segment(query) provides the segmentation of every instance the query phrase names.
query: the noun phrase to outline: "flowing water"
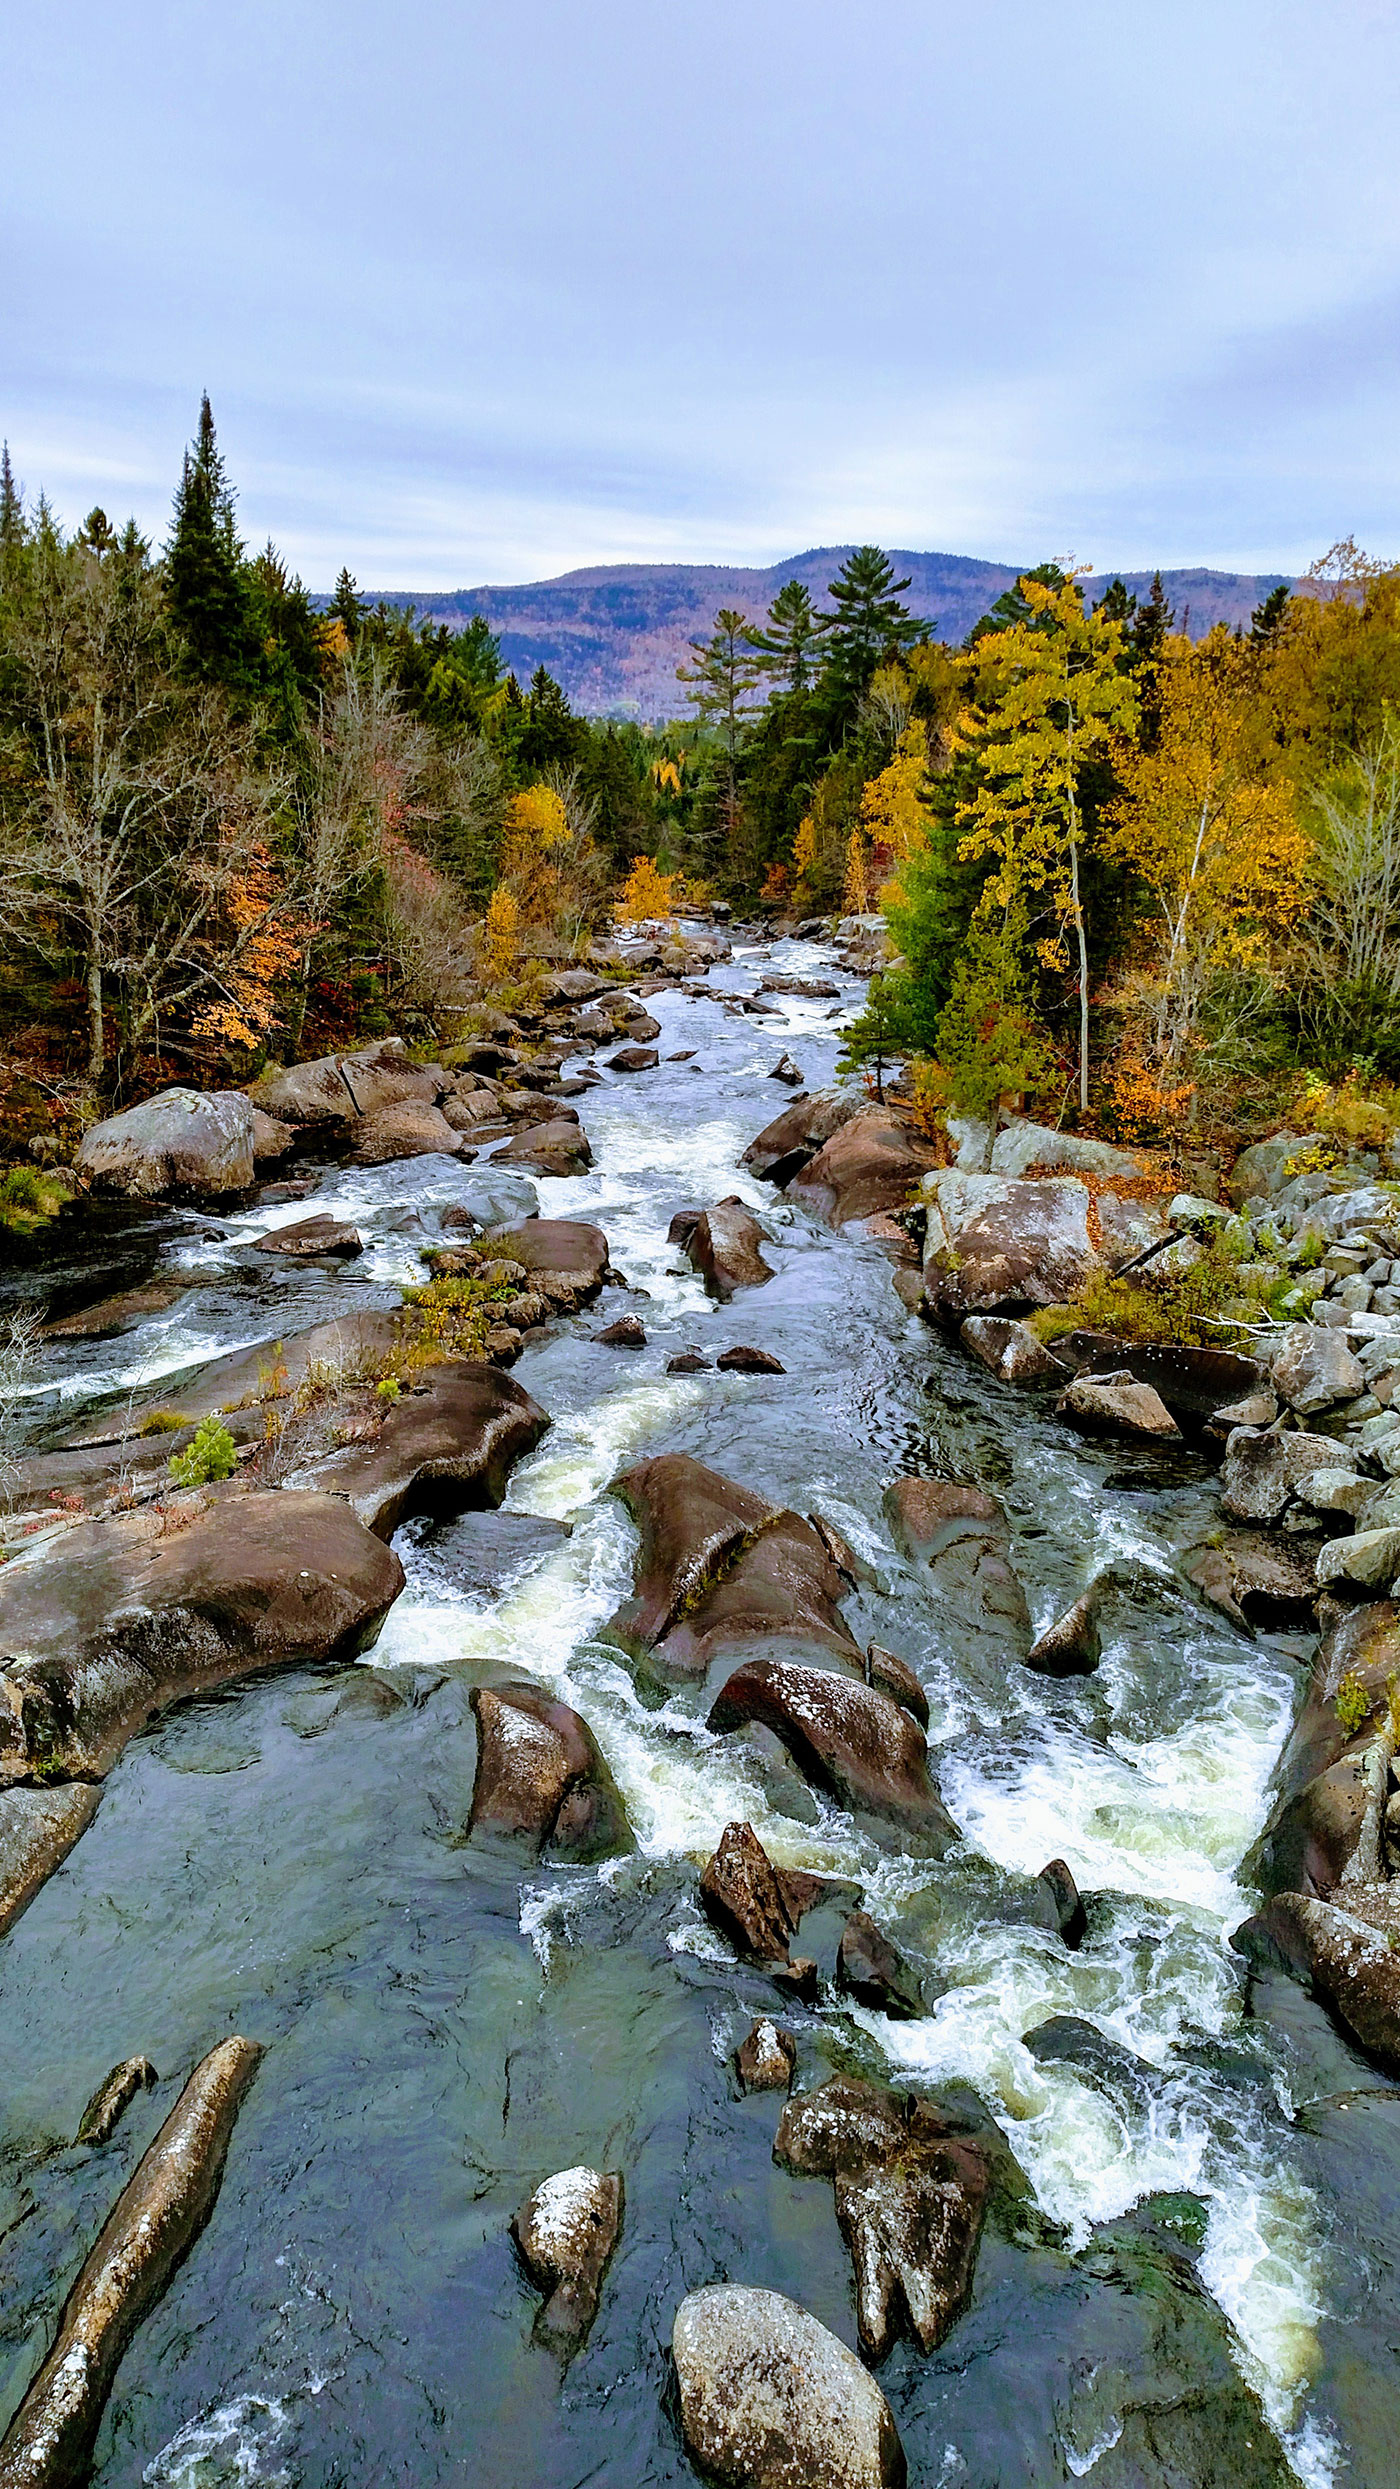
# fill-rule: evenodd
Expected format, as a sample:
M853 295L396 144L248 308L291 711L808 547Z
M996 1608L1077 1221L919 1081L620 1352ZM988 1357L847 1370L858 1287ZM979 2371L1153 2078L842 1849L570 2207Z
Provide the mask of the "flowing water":
M832 1079L844 1011L794 997L761 1023L723 1006L762 966L741 948L704 997L657 996L662 1067L595 1088L581 1104L597 1162L586 1178L529 1181L437 1159L325 1173L314 1198L225 1217L110 1219L89 1250L88 1294L158 1265L190 1281L172 1307L121 1340L55 1351L32 1403L35 1439L168 1376L213 1355L379 1301L393 1302L448 1202L597 1220L632 1287L528 1349L515 1371L555 1422L512 1479L504 1518L417 1519L398 1534L409 1586L359 1667L255 1681L171 1716L126 1751L92 1830L0 1948L0 2421L18 2398L97 2224L197 2056L232 2029L267 2042L211 2226L125 2358L98 2446L98 2482L203 2489L243 2482L615 2486L686 2480L665 2355L679 2296L720 2277L784 2289L854 2341L849 2271L826 2187L773 2167L773 2098L737 2099L726 2060L771 1990L731 1958L695 1906L696 1869L729 1819L748 1818L776 1860L850 1876L923 1974L931 2011L908 2024L833 2006L792 2015L804 2083L836 2066L979 2095L1034 2189L1022 2221L989 2226L972 2308L931 2360L901 2347L882 2371L917 2482L1018 2489L1089 2476L1120 2489L1148 2476L1114 2461L1137 2349L1079 2251L1147 2195L1192 2194L1206 2210L1198 2272L1303 2482L1393 2481L1396 2097L1283 1982L1249 2020L1228 1935L1252 1905L1238 1879L1296 1699L1302 1644L1240 1637L1182 1593L1174 1555L1219 1518L1213 1487L1194 1455L1144 1463L1072 1438L1040 1400L1007 1392L904 1311L880 1250L783 1206L736 1161L787 1096L766 1074L786 1046L813 1087ZM753 1745L710 1735L695 1696L648 1707L601 1629L630 1582L635 1532L607 1485L622 1466L672 1448L840 1526L871 1568L850 1622L910 1660L929 1693L937 1774L967 1843L939 1867L879 1848ZM979 1478L1006 1503L1037 1628L1107 1559L1129 1560L1136 1581L1094 1679L1052 1683L1003 1660L896 1557L880 1509L888 1480L910 1470ZM529 1869L463 1847L474 1757L469 1686L503 1661L569 1699L590 1721L623 1792L638 1852L597 1869ZM565 2379L538 2349L506 2224L544 2174L580 2160L625 2172L625 2225L591 2338ZM776 1278L715 1307L665 1240L673 1211L738 1191L762 1215ZM255 1268L247 1245L312 1206L355 1218L370 1249L336 1273ZM115 2059L140 2051L167 2077L100 2154L68 2147L85 2099ZM1057 1854L1092 1898L1090 1940L1074 1955L1030 1918L1030 1878ZM668 1355L745 1341L776 1352L786 1376L666 1375ZM1022 2035L1053 2014L1078 2015L1105 2037L1099 2063L1037 2062ZM619 1353L591 1336L624 1307L644 1314L648 1348ZM775 966L830 970L813 945L782 945Z

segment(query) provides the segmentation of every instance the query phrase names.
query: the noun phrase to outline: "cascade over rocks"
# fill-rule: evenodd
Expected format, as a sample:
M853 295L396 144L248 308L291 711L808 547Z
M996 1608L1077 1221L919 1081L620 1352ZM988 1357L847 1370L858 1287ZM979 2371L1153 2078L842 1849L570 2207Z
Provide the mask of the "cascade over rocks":
M0 2445L0 2482L4 2489L74 2489L87 2478L92 2448L121 2358L142 2319L164 2292L175 2269L207 2222L217 2199L230 2140L244 2094L264 2053L259 2043L236 2036L222 2041L199 2064L114 2207L66 2300L55 2340Z
M904 1208L911 1191L934 1162L932 1150L918 1142L890 1110L879 1106L861 1105L784 1187L788 1196L834 1229Z
M756 1722L777 1734L802 1773L854 1813L894 1826L925 1855L938 1855L961 1835L929 1782L926 1739L915 1721L895 1700L858 1681L823 1669L761 1658L741 1665L727 1680L708 1714L708 1726L721 1733Z
M931 2102L900 2097L864 2082L839 2078L788 2103L779 2123L773 2157L796 2174L830 2176L834 2183L837 2219L854 2261L859 2339L868 2358L884 2358L904 2322L926 2353L944 2341L970 2299L990 2179L987 2155L978 2143L952 2135L947 2120Z
M537 1858L546 1850L584 1863L632 1849L633 1844L623 1805L591 1730L577 1712L536 1685L524 1682L473 1689L470 1698L477 1725L478 1755L468 1828L470 1838L496 1837L523 1843Z
M999 1634L1017 1656L1023 1656L1032 1641L1030 1619L1024 1591L1010 1561L1010 1532L1000 1502L977 1486L908 1475L894 1480L882 1499L896 1544L911 1562L927 1573L941 1592L960 1611L965 1624Z
M609 1634L636 1657L649 1656L665 1678L702 1678L714 1658L753 1639L783 1636L860 1668L860 1649L837 1609L847 1586L813 1525L683 1454L662 1454L622 1474L612 1486L637 1523L642 1536L634 1594L612 1618Z
M512 2231L531 2280L548 2295L535 2320L535 2340L569 2357L581 2345L597 2314L602 2283L620 2231L623 2211L622 2174L579 2166L559 2172L544 2181L512 2220Z
M414 1511L500 1505L512 1467L540 1441L551 1421L525 1389L487 1362L463 1360L431 1366L387 1408L374 1441L350 1445L313 1464L305 1474L327 1492L345 1497L360 1521L387 1542L402 1520Z
M729 1302L738 1290L763 1285L775 1275L762 1253L763 1231L739 1196L731 1196L699 1214L683 1238L683 1248L694 1269L701 1275L707 1294L722 1303Z
M685 2445L698 2470L721 2489L905 2489L907 2465L887 2400L854 2353L798 2304L770 2290L720 2283L695 2291L682 2301L674 2319L672 2343Z
M863 1096L857 1090L833 1090L795 1097L787 1107L755 1137L742 1154L741 1162L761 1178L780 1186L788 1183L863 1105Z
M347 1503L330 1494L277 1491L216 1496L179 1532L162 1536L158 1516L148 1512L80 1524L32 1560L0 1571L0 1711L0 1783L104 1776L132 1735L172 1703L254 1671L334 1658L348 1659L371 1644L405 1579L398 1558L360 1522Z
M76 1170L96 1189L140 1200L171 1194L210 1198L247 1191L255 1181L254 1116L248 1100L239 1092L199 1092L174 1087L89 1127L76 1153Z

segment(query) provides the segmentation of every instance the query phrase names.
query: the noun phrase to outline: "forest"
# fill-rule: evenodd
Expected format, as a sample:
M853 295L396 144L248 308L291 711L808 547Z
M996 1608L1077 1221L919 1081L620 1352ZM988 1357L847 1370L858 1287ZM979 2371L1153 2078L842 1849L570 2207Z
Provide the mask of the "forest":
M1391 1128L1400 1063L1400 573L1343 541L1257 608L1249 631L1180 632L1159 584L1140 604L1116 581L1091 605L1080 573L1050 561L1027 573L956 647L909 613L888 557L869 545L844 561L822 605L794 581L758 617L723 608L679 675L676 721L660 729L578 716L546 671L518 684L480 615L456 632L363 598L345 569L329 602L313 599L271 546L247 550L206 397L162 548L95 508L74 534L0 470L0 1160L61 1154L90 1117L175 1080L206 1087L388 1030L434 1045L471 1030L474 1012L526 998L549 964L583 955L620 908L635 921L722 899L746 917L884 916L893 950L849 1047L874 1084L896 1063L913 1113L929 1128L1012 1097L1086 1130L1174 1147L1245 1137L1292 1110Z

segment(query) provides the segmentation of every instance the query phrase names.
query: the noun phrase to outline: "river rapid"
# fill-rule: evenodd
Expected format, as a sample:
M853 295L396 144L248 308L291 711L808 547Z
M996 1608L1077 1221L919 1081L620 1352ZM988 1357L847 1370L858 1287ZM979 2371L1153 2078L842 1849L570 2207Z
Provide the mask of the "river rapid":
M631 1287L528 1347L514 1371L554 1423L512 1478L503 1515L411 1521L395 1538L409 1586L357 1668L259 1679L171 1715L125 1751L92 1829L0 1947L0 2425L15 2406L98 2224L199 2054L234 2029L267 2043L210 2227L124 2358L93 2474L104 2489L467 2482L475 2489L628 2489L693 2478L675 2427L666 2346L679 2297L716 2278L784 2290L854 2344L850 2270L826 2187L773 2166L773 2099L737 2097L727 2060L772 1989L733 1960L695 1905L696 1872L728 1821L747 1818L777 1862L849 1876L924 1976L931 2011L910 2023L851 2008L789 2011L804 2086L835 2068L979 2095L1031 2184L1022 2221L988 2226L972 2307L932 2358L900 2345L881 2372L917 2483L1007 2489L1085 2478L1119 2489L1150 2477L1113 2457L1147 2346L1081 2252L1148 2195L1191 2195L1205 2208L1197 2269L1243 2370L1308 2488L1395 2480L1397 2317L1374 2314L1378 2272L1394 2252L1400 2102L1287 1983L1265 1981L1253 2017L1227 1936L1253 1906L1240 1866L1259 1828L1309 1646L1284 1636L1247 1641L1183 1591L1175 1557L1219 1517L1206 1466L1078 1441L1039 1397L1006 1390L903 1308L880 1250L793 1211L737 1164L788 1095L767 1074L786 1047L812 1088L829 1083L858 982L842 977L840 1005L787 997L762 1021L724 1008L771 960L741 946L700 997L658 994L660 1069L605 1081L579 1102L596 1160L586 1177L530 1180L438 1158L325 1172L313 1198L224 1216L115 1217L90 1231L111 1285L154 1268L198 1275L170 1310L119 1341L55 1350L31 1406L35 1441L144 1385L235 1348L397 1296L448 1203L597 1221ZM651 1708L600 1631L630 1585L636 1532L607 1484L627 1464L676 1449L846 1532L872 1577L845 1605L855 1631L904 1655L928 1690L936 1776L967 1842L939 1866L876 1847L755 1744L713 1737L689 1693ZM530 1868L466 1848L473 1670L506 1662L567 1698L591 1723L624 1798L639 1850L597 1869ZM1136 1567L1096 1676L1054 1683L991 1653L893 1552L880 1497L905 1472L976 1478L1005 1502L1037 1631L1111 1558ZM532 2306L506 2225L541 2177L579 2160L625 2172L626 2218L590 2340L565 2376L529 2341ZM673 1212L735 1192L764 1219L775 1279L716 1307L665 1239ZM248 1245L314 1208L355 1219L368 1250L340 1272L273 1270ZM98 2155L69 2147L85 2099L114 2060L140 2051L167 2077ZM1090 1937L1076 1955L1030 1918L1030 1878L1059 1854L1090 1899ZM1054 2014L1082 2016L1112 2043L1097 2066L1037 2062L1022 2035ZM744 1342L775 1352L786 1375L666 1374L668 1356ZM602 1348L593 1336L622 1310L644 1316L644 1351ZM833 974L817 945L782 943L772 967Z

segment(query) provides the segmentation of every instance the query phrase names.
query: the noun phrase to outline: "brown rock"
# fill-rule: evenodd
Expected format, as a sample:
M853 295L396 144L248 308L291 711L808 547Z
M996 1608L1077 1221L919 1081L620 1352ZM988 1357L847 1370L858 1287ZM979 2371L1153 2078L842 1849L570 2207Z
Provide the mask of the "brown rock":
M1023 1589L1010 1562L1010 1534L1003 1509L994 1497L967 1483L902 1476L885 1491L884 1506L897 1545L909 1559L928 1572L937 1586L961 1612L965 1622L1002 1635L1019 1655L1031 1645L1030 1619Z
M11 1927L91 1823L101 1799L101 1790L84 1781L57 1788L0 1787L0 1936ZM0 1740L0 1769L3 1769L4 1747Z
M363 1251L363 1240L353 1223L325 1214L319 1214L271 1231L256 1241L253 1250L289 1259L309 1259L327 1256L341 1259L354 1258Z
M769 2290L724 2283L695 2291L682 2301L674 2320L672 2342L685 2447L701 2474L719 2489L905 2489L906 2467L897 2429L884 2396L852 2352L803 2308Z
M373 1166L429 1154L460 1155L463 1136L448 1122L436 1104L423 1097L411 1097L375 1108L355 1123L350 1164Z
M846 1586L812 1525L683 1454L665 1454L638 1465L615 1480L613 1488L632 1512L642 1534L636 1591L612 1619L611 1633L633 1655L651 1654L664 1677L703 1677L714 1658L757 1637L782 1636L860 1667L859 1649L837 1608Z
M726 1682L709 1713L709 1726L720 1733L756 1722L774 1731L805 1775L854 1812L894 1824L926 1854L937 1855L960 1835L929 1781L925 1736L899 1704L865 1684L825 1670L784 1661L756 1660L739 1667Z
M796 2062L796 2042L793 2034L765 2016L755 2021L736 2053L735 2064L739 2081L744 2092L790 2089Z
M1065 1381L1070 1369L1042 1343L1025 1322L1004 1316L972 1315L963 1322L960 1335L963 1344L1002 1380L1018 1386Z
M657 1051L654 1047L639 1044L630 1044L621 1048L612 1055L604 1058L605 1067L616 1072L631 1074L647 1072L657 1068L659 1059Z
M775 1867L748 1823L730 1823L700 1878L699 1897L704 1912L741 1957L764 1966L789 1959L791 1940L813 1896L813 1879L789 1877Z
M573 2355L596 2317L602 2283L619 2235L623 2211L622 2175L579 2166L547 2178L517 2214L511 2226L522 2258L534 2284L548 2295L535 2321L535 2339L566 2355Z
M501 1503L512 1466L539 1442L551 1422L529 1393L486 1363L473 1358L428 1367L413 1388L387 1407L376 1439L334 1452L308 1472L325 1491L345 1496L359 1519L387 1543L403 1518L416 1511L479 1508Z
M718 1370L755 1374L784 1374L786 1370L779 1360L768 1352L749 1345L737 1345L719 1354L715 1362Z
M126 2108L139 2090L153 2089L159 2079L154 2067L146 2057L138 2056L126 2060L114 2067L90 2099L84 2111L75 2140L78 2145L99 2145L109 2140Z
M788 1183L865 1103L860 1091L828 1091L795 1098L747 1147L740 1160L762 1179L780 1185Z
M711 1370L709 1361L696 1350L686 1350L668 1359L666 1369L667 1373L691 1373Z
M238 2108L264 2051L248 2038L222 2041L197 2067L160 2132L123 2190L65 2303L56 2338L0 2445L0 2480L6 2489L69 2489L84 2479L106 2401L124 2349L213 2212Z
M928 1698L914 1671L898 1655L871 1641L866 1650L865 1679L868 1684L900 1703L926 1731L929 1724L930 1712Z
M920 1178L935 1164L933 1150L916 1140L888 1109L865 1106L847 1120L785 1188L789 1195L833 1228L904 1207Z
M470 1697L477 1724L478 1756L469 1821L469 1837L493 1836L524 1843L538 1858L546 1848L586 1861L630 1849L632 1842L622 1803L590 1729L579 1714L535 1685L523 1683L473 1690Z
M91 1778L106 1774L130 1736L174 1702L255 1670L353 1655L372 1641L404 1582L400 1562L335 1495L286 1491L216 1497L183 1528L163 1536L159 1516L150 1511L78 1525L32 1562L0 1573L0 1650L11 1654L0 1673L0 1781L27 1781L39 1774Z
M545 1175L570 1176L592 1166L592 1154L587 1135L576 1121L558 1118L535 1124L518 1133L493 1157L492 1166L525 1166Z
M1247 1633L1257 1625L1277 1627L1309 1624L1317 1594L1313 1558L1260 1533L1227 1532L1218 1545L1199 1547L1183 1559L1182 1571L1202 1594Z
M643 1323L635 1315L623 1315L596 1335L598 1344L633 1349L642 1349L647 1345L647 1337Z
M383 1108L411 1101L435 1104L449 1084L441 1066L413 1064L400 1039L387 1039L343 1056L329 1056L285 1068L273 1067L260 1076L247 1093L253 1107L291 1126L337 1124L372 1116Z
M1389 1885L1374 1887L1343 1887L1331 1904L1296 1892L1279 1892L1230 1939L1235 1949L1257 1966L1282 1968L1310 1985L1361 2050L1389 2073L1400 2076L1400 1908Z
M1101 1600L1100 1584L1095 1583L1037 1639L1026 1656L1026 1665L1039 1672L1058 1677L1093 1673L1102 1655L1098 1617Z
M895 1946L882 1932L868 1912L861 1910L851 1914L841 1937L836 1964L836 1985L855 2002L894 2019L916 2019L925 2009L918 1979Z
M536 1274L544 1294L554 1292L545 1282L567 1282L576 1292L579 1304L589 1302L601 1289L607 1274L609 1249L606 1235L600 1227L586 1221L533 1219L493 1230L481 1240L481 1250L489 1257L506 1249L524 1273Z
M46 1340L100 1340L122 1334L150 1316L168 1310L184 1291L177 1283L157 1281L115 1294L67 1315L44 1323L42 1337Z
M1071 1383L1058 1402L1058 1411L1079 1431L1087 1435L1123 1435L1157 1440L1180 1439L1180 1429L1153 1386L1135 1381L1130 1369L1102 1376L1081 1376Z
M684 1239L684 1249L695 1270L702 1276L707 1294L721 1302L729 1302L739 1289L760 1286L775 1275L762 1256L763 1232L738 1196L732 1196L700 1215Z

